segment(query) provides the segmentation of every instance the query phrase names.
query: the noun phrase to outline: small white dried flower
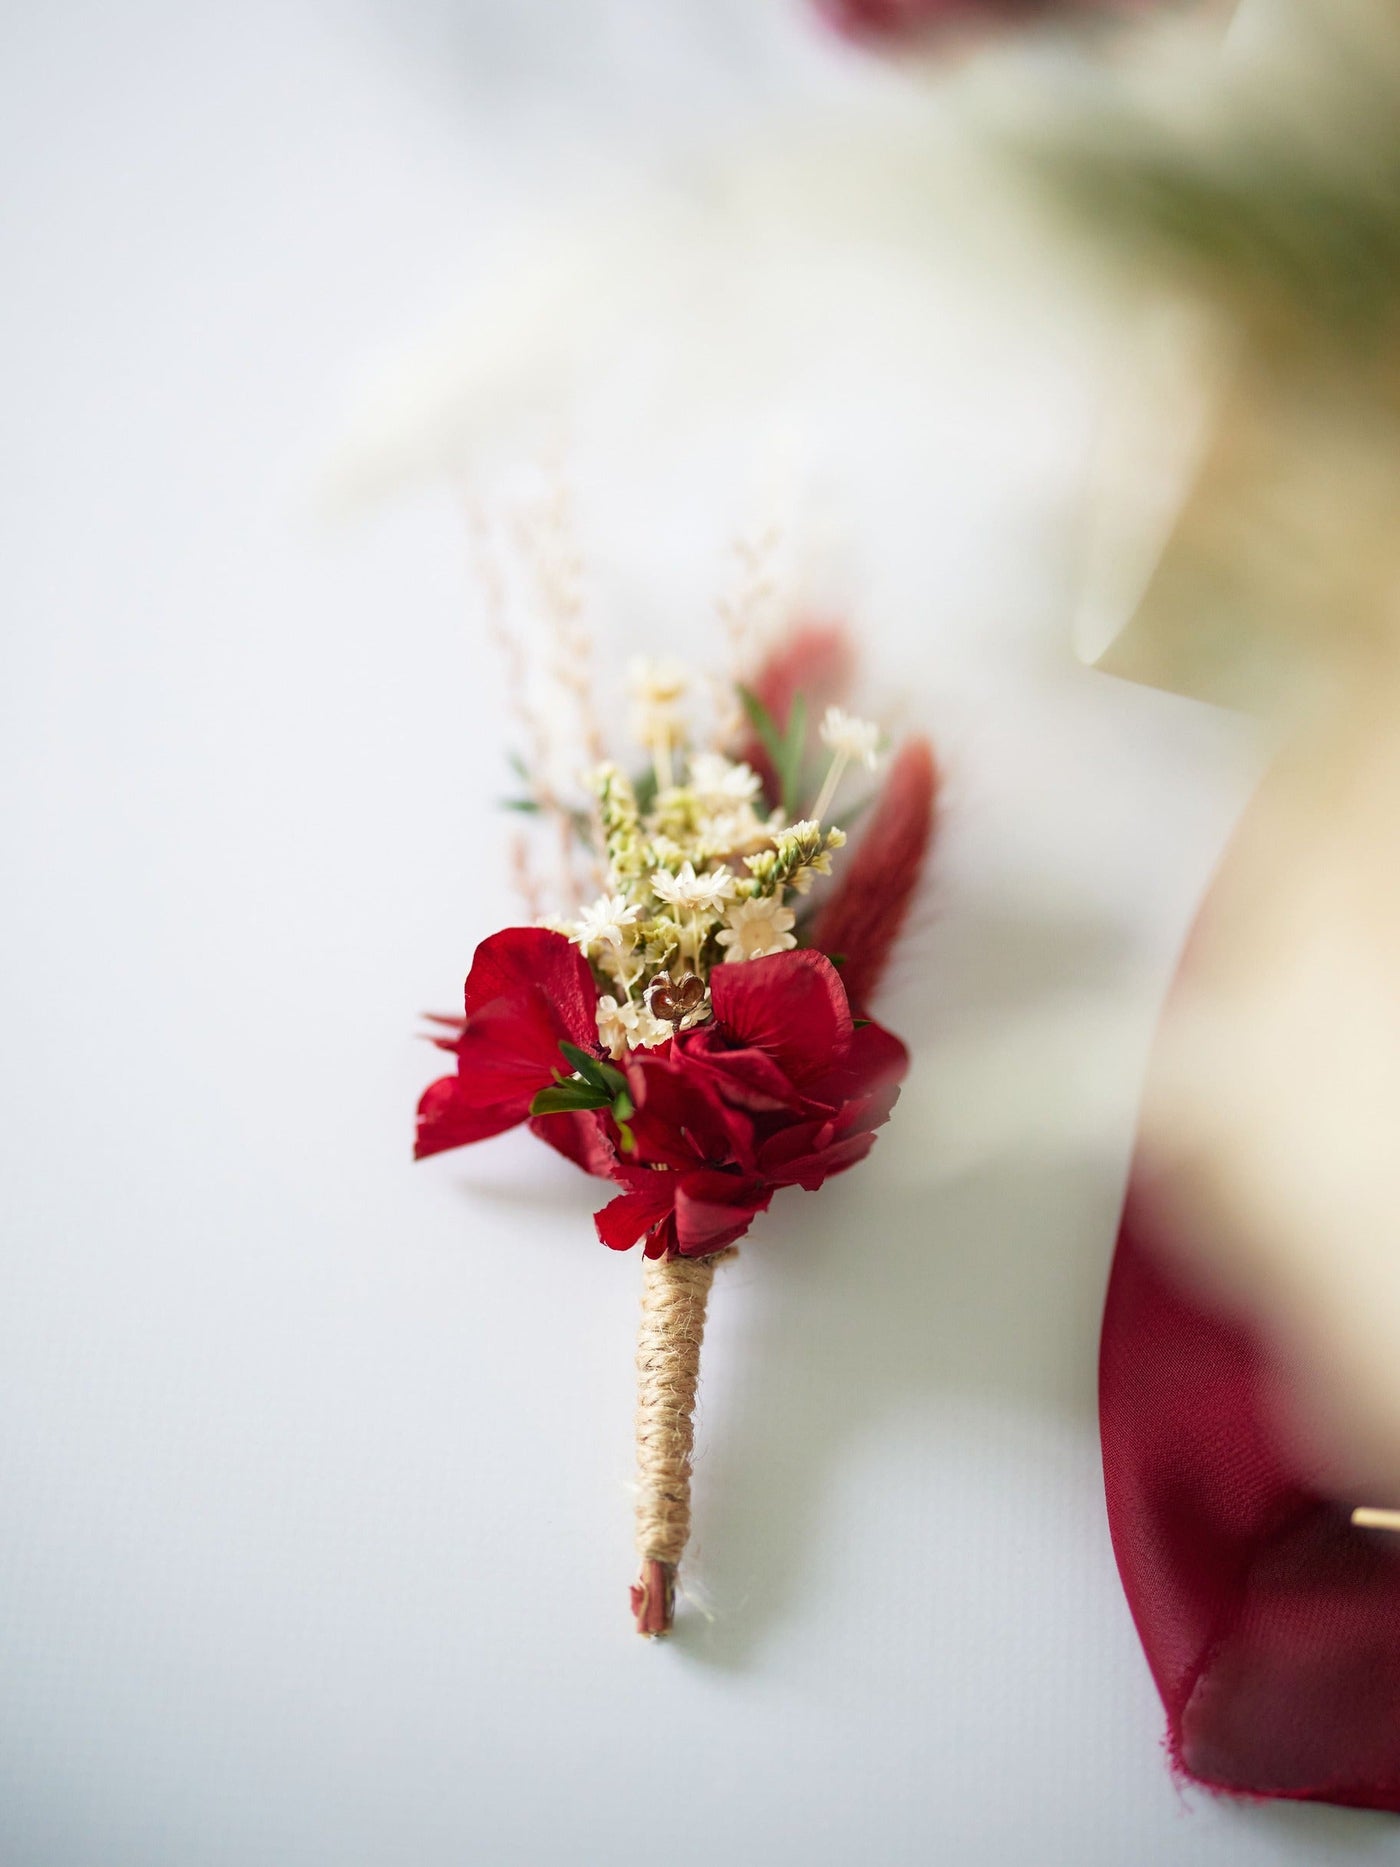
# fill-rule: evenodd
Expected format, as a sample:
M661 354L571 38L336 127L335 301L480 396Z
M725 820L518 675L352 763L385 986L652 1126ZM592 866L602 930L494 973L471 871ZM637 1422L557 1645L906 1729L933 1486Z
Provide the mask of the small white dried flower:
M653 892L661 899L679 909L690 911L701 909L718 914L722 903L734 895L735 879L726 866L697 875L691 860L686 860L674 875L665 870L655 871L650 879Z
M685 695L690 677L686 668L677 662L661 662L637 658L628 663L628 684L631 695L641 705L647 707L672 707Z
M747 763L734 763L719 753L703 752L692 755L689 770L689 787L704 804L716 809L732 809L736 806L752 802L762 787L758 776Z
M570 937L586 953L600 943L619 949L634 937L632 931L641 916L641 907L628 903L622 894L605 894L583 910L574 926Z
M795 917L792 911L782 906L780 890L778 896L757 898L740 902L730 907L726 915L727 925L716 937L717 944L728 949L725 954L725 961L748 960L791 949L797 944L794 933Z
M777 816L766 821L758 817L749 803L732 810L717 810L708 814L698 826L697 837L713 854L744 856L772 845L775 832L780 825Z
M846 714L841 707L833 705L827 708L820 730L820 736L824 744L840 759L860 761L872 773L878 766L881 731L877 724Z
M629 683L635 702L631 721L634 737L652 753L658 787L663 793L673 786L672 750L684 743L686 737L680 704L685 694L689 678L685 669L676 664L635 661L630 664Z
M614 1061L619 1060L628 1049L652 1047L665 1042L672 1034L670 1026L654 1016L647 1006L625 1001L621 1002L611 995L605 994L598 999L596 1018L600 1040L609 1050Z

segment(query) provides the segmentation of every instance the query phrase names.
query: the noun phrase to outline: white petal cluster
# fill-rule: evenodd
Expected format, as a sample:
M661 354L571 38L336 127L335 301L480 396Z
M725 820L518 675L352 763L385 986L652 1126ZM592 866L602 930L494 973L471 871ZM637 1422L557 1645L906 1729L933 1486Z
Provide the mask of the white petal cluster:
M599 1037L615 1061L621 1059L628 1049L653 1047L664 1042L672 1035L671 1026L653 1015L645 1005L627 1001L619 1002L613 995L605 994L598 999L596 1015Z
M675 874L659 869L651 875L651 889L660 899L681 910L689 912L700 911L718 913L724 901L732 897L735 891L735 878L726 866L697 874L692 862L686 859Z
M712 810L732 810L736 805L751 804L761 789L761 780L747 763L734 763L717 752L699 752L690 759L688 787L704 806Z
M832 705L827 708L820 730L821 741L841 760L860 762L872 773L878 766L881 730L878 724L849 715L839 706Z
M741 857L771 846L781 826L781 813L776 813L768 819L760 818L749 804L733 810L712 812L701 821L698 834L706 847L717 855Z
M654 751L681 744L685 736L681 708L689 683L688 671L676 663L639 660L629 664L628 686L634 703L632 730L639 742ZM669 783L669 776L662 781Z

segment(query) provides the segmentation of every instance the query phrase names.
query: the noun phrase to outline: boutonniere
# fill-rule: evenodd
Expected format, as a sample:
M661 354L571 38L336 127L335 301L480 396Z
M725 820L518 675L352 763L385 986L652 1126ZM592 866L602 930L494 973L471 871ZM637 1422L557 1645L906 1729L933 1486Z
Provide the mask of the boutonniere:
M839 631L797 629L736 694L737 706L701 740L691 717L700 685L679 667L636 666L633 729L644 756L632 767L601 761L586 776L581 807L547 806L575 828L596 871L597 892L564 916L490 933L474 951L461 1017L438 1020L437 1044L455 1056L455 1070L429 1085L418 1108L417 1157L480 1141L521 1124L611 1189L594 1222L602 1245L621 1252L640 1245L644 1263L636 1419L638 1576L631 1598L638 1631L656 1637L672 1627L677 1573L689 1534L693 1418L706 1307L717 1264L786 1188L813 1190L866 1159L894 1106L909 1063L906 1048L867 1009L918 883L932 828L936 769L926 740L908 740L876 789L885 743L879 727L824 701L850 657ZM849 848L843 821L861 823Z

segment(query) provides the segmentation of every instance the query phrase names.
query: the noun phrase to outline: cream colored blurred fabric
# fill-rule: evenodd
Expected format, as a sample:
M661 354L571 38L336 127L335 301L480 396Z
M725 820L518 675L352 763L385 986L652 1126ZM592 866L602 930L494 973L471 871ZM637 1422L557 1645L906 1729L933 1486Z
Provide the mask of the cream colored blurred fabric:
M1110 410L1091 518L1078 636L1081 654L1102 670L1257 714L1275 741L1274 765L1228 852L1165 1019L1144 1110L1143 1157L1177 1208L1176 1234L1198 1273L1272 1328L1288 1353L1296 1427L1342 1486L1371 1487L1381 1502L1400 1497L1400 883L1400 560L1395 523L1400 467L1400 412L1386 227L1372 205L1394 182L1388 94L1400 108L1400 22L1369 0L1348 0L1335 10L1292 3L1246 7L1252 36L1231 48L1224 109L1239 113L1179 146L1246 199L1284 181L1298 195L1270 209L1323 280L1342 205L1355 198L1365 239L1338 247L1336 304L1330 317L1313 280L1258 279L1243 262L1196 271L1195 288L1148 315ZM1347 287L1383 307L1353 332L1345 321ZM1149 285L1192 273L1147 265ZM1305 192L1310 177L1329 206L1324 214Z

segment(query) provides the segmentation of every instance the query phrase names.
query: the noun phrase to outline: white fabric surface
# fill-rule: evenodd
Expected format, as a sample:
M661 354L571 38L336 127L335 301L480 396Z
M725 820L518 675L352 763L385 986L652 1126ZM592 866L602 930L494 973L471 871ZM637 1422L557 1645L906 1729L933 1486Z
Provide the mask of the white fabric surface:
M919 1046L917 1077L872 1166L813 1199L789 1194L717 1284L703 1379L692 1591L676 1641L652 1649L629 1631L631 1359L638 1265L591 1240L592 1186L521 1136L417 1169L407 1162L411 1107L432 1063L411 1034L418 1010L452 1003L474 940L514 915L504 872L500 676L484 647L453 497L419 490L340 530L315 520L312 494L354 390L485 280L516 212L544 213L559 186L666 167L849 79L797 9L702 0L103 8L68 0L3 16L5 540L3 1289L0 1332L0 1852L7 1867L447 1867L447 1863L920 1863L1108 1867L1394 1858L1393 1825L1328 1811L1224 1806L1176 1791L1159 1750L1160 1712L1113 1572L1093 1419L1097 1321L1142 1063L1174 953L1252 770L1231 721L1072 666L1064 519L1089 415L1083 351L1046 338L1039 299L996 296L952 263L918 383L853 354L790 393L841 526L878 692L934 728L950 774L935 896L884 1010ZM615 630L702 643L758 435L719 417L656 441L620 426L581 469L587 536Z

